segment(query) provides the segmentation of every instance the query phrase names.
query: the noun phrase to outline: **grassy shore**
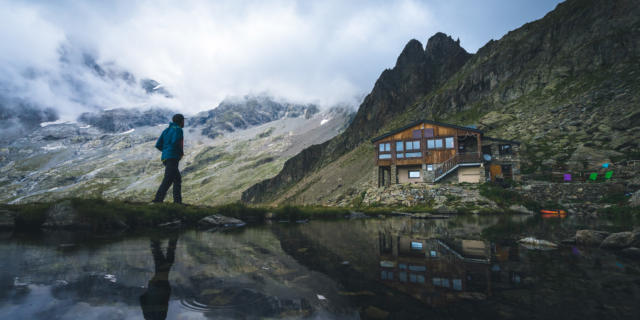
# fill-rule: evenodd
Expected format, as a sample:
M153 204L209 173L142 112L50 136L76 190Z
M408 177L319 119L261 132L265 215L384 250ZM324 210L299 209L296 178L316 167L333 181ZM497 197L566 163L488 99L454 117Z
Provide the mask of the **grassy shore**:
M49 203L35 203L11 205L0 205L0 209L10 212L14 216L15 228L19 230L35 230L40 229L57 206L64 206L64 210L72 210L76 220L91 229L98 230L120 229L124 226L131 229L154 228L161 224L181 220L183 227L195 226L202 218L216 214L239 219L249 223L261 223L269 219L295 221L309 219L335 219L342 218L350 214L350 209L342 208L315 206L285 206L276 208L247 206L239 203L234 203L217 206L200 206L192 205L186 206L169 203L155 204L130 202L114 200L72 198ZM377 210L370 214L378 214Z

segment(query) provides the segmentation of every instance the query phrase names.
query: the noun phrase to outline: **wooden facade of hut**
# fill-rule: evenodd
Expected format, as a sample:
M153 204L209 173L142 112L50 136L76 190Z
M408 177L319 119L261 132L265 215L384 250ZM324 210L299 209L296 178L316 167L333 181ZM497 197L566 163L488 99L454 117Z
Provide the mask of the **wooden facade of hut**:
M517 161L517 152L520 142L484 137L482 130L426 120L421 120L375 138L371 140L375 147L376 166L375 173L377 186L386 186L397 183L434 183L442 181L478 183L486 181L487 176L492 180L503 179L505 175L512 179L519 180L519 161ZM497 142L502 144L495 147L508 152L510 157L500 164L491 163L495 160L491 146ZM495 167L499 166L506 170L499 170ZM498 170L501 175L497 175Z

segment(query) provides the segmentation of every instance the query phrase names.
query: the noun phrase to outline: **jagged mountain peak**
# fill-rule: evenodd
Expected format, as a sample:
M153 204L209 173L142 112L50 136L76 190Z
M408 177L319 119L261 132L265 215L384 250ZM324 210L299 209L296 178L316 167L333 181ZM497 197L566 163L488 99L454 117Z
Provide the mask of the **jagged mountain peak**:
M411 39L405 46L400 55L398 56L396 64L396 68L402 68L406 66L424 62L424 51L423 46L421 42L415 39Z
M425 53L427 57L436 58L436 59L453 55L467 54L466 50L460 46L460 39L454 41L452 37L441 32L438 32L429 38L425 49Z

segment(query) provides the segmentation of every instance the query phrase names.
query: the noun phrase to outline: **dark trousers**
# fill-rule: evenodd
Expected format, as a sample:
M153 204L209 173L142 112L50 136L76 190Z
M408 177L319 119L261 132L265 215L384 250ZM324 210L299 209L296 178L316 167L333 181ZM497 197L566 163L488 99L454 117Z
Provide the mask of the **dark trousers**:
M173 184L173 193L174 203L182 203L181 190L181 175L179 171L178 164L179 161L176 159L166 159L164 162L165 167L165 171L163 180L157 192L155 197L154 202L161 202L163 201L170 186Z

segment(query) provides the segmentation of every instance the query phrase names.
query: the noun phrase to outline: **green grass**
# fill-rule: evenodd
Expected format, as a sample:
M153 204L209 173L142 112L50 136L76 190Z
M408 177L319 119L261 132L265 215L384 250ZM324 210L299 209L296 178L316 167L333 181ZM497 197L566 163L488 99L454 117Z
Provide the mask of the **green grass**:
M88 224L93 231L108 231L122 228L123 223L131 229L153 229L160 224L177 220L181 220L186 227L196 226L199 220L210 215L217 214L237 218L249 223L261 223L265 221L268 213L273 213L273 219L292 221L310 219L338 219L350 215L349 208L314 206L285 206L276 208L252 207L239 203L233 203L217 206L183 206L170 203L154 204L130 202L114 200L73 198L54 203L37 203L2 206L8 210L16 213L16 228L20 230L38 230L46 220L48 210L57 203L68 201L72 207L78 214L80 222ZM391 211L386 209L365 213L373 215L383 211L387 213Z
M262 222L265 218L267 210L263 208L255 208L236 203L212 207L188 206L183 206L170 203L154 204L119 201L109 201L102 199L82 199L74 198L69 200L72 208L77 212L81 221L88 224L93 230L110 230L120 228L122 223L133 229L154 227L159 224L180 219L187 225L196 225L200 219L213 214L219 214L240 219L249 222ZM32 204L12 205L6 206L8 210L16 212L16 229L27 230L38 229L46 220L47 212L55 203L34 203Z
M499 206L503 208L507 208L512 205L522 205L531 210L538 210L543 206L525 197L519 193L515 191L508 189L502 188L501 186L491 183L486 183L479 186L480 195L481 195L495 202Z

